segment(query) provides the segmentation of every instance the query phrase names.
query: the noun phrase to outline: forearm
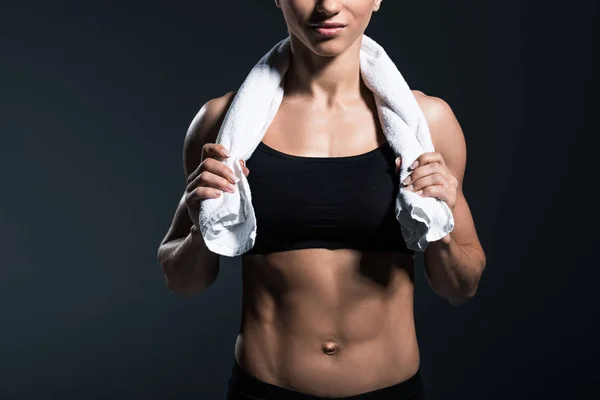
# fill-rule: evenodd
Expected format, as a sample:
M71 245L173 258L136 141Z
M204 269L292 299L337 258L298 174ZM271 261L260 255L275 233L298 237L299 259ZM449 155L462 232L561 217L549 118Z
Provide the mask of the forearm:
M486 263L485 255L481 247L464 245L458 243L450 236L429 244L424 256L426 276L432 289L451 303L457 305L465 302L475 294Z
M191 296L199 292L212 284L218 275L219 263L219 256L208 249L205 244L202 235L196 230L192 230L186 237L170 241L162 244L159 249L158 254L158 259L162 267L166 282L170 289L184 296Z

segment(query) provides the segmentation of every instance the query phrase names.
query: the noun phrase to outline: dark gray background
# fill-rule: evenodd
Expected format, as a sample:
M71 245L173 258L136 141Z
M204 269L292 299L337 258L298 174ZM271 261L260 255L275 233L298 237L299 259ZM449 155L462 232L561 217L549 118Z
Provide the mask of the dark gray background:
M199 1L191 2L135 1L3 3L0 13L0 166L2 173L0 213L0 398L5 399L217 399L222 397L233 360L233 346L239 322L240 290L240 259L225 260L218 280L205 294L185 300L166 290L155 254L184 188L181 147L188 124L205 101L237 88L251 67L286 33L282 18L271 0ZM430 399L563 399L590 398L583 392L598 386L597 261L590 257L597 238L585 232L594 215L584 204L594 193L596 180L583 178L596 159L592 142L596 132L597 50L597 1L387 1L367 32L387 49L412 87L447 100L459 118L467 137L468 155L465 190L489 263L476 298L463 307L452 307L430 291L419 268L416 295L416 319L422 354L422 371Z

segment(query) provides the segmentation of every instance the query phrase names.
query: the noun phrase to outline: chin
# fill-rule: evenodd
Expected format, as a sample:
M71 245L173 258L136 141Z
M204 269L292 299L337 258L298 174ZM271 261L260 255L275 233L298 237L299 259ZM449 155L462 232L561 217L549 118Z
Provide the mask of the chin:
M332 41L326 43L321 43L313 44L311 47L312 52L319 56L326 57L335 57L342 53L346 50L348 46L344 46L339 44L331 43Z
M315 54L319 56L326 57L335 57L339 55L349 48L352 45L343 39L342 41L340 37L335 39L325 40L317 42L310 43L307 47Z

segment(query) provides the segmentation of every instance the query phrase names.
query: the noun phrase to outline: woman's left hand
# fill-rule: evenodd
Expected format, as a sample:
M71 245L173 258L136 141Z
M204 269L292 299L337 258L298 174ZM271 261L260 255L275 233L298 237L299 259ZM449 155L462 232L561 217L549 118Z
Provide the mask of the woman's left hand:
M444 158L439 152L430 152L424 153L408 168L412 171L403 183L406 189L424 197L435 197L445 202L453 212L455 206L458 187L458 181L447 168Z

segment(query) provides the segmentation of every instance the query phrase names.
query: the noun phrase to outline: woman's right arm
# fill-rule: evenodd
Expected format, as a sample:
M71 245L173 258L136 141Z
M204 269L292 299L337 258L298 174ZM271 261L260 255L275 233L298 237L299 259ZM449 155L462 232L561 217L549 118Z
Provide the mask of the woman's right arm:
M222 97L211 100L204 105L194 119L186 135L184 143L184 168L187 184L186 191L178 205L171 226L159 247L157 256L165 277L166 283L170 289L183 296L193 296L212 284L218 275L220 256L208 250L198 227L198 223L200 202L204 199L219 196L219 190L225 191L233 182L229 177L230 170L222 163L224 147L214 144L225 114L233 98L233 93L229 93Z

